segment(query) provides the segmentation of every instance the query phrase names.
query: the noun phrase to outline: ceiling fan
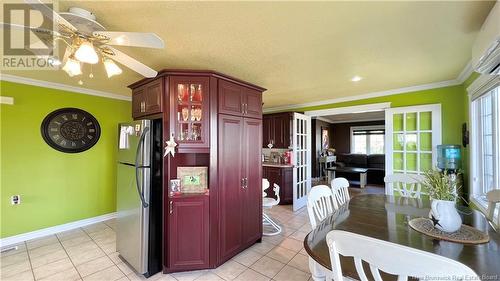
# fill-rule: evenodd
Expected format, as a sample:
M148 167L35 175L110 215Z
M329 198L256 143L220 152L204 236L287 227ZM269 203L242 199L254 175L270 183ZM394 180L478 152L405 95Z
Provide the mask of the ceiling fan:
M111 46L125 46L155 48L159 49L164 48L164 41L154 33L128 32L106 31L105 27L96 21L96 16L91 12L81 8L71 7L68 12L57 13L39 0L25 0L26 3L31 4L42 13L44 17L53 21L55 30L51 30L40 28L29 27L15 24L2 23L4 26L16 29L28 29L41 36L38 36L43 42L54 46L57 41L65 42L66 48L62 61L56 58L53 62L54 65L63 64L63 69L70 77L82 75L82 63L93 64L97 64L100 60L103 63L108 77L123 73L121 69L115 62L115 61L148 78L156 76L158 72ZM89 77L93 77L92 72ZM83 83L80 79L79 83Z

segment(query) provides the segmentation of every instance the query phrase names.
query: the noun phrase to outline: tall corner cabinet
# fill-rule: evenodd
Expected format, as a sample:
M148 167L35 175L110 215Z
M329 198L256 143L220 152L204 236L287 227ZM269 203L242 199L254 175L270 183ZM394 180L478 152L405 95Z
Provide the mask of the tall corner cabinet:
M164 157L163 178L163 212L164 218L163 234L164 244L163 254L164 273L172 272L214 268L236 255L262 238L262 165L261 161L262 139L262 93L266 89L214 71L172 70L163 70L154 78L141 80L129 86L132 90L132 110L134 119L163 118L164 143L172 136L177 143L175 158L170 155ZM201 166L208 167L208 191L202 194L180 194L172 195L169 191L169 181L177 177L177 166Z

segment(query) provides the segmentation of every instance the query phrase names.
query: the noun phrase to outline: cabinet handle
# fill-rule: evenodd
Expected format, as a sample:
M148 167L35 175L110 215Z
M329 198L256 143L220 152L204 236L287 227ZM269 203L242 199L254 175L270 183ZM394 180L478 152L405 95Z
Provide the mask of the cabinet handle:
M246 102L245 107L245 114L248 115L248 105Z
M244 114L244 112L245 108L244 110L245 106L244 105L246 104L242 103L241 106L241 113Z
M241 184L242 189L245 189L246 188L245 183L245 178L242 178L240 182Z
M169 204L169 214L172 214L173 212L173 201L170 201Z
M245 178L245 188L248 188L248 178Z

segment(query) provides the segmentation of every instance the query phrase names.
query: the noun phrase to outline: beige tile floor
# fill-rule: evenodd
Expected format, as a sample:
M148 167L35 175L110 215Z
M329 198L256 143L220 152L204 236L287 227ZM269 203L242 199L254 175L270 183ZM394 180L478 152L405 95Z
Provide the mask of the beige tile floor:
M9 281L18 280L52 280L56 281L77 280L140 280L145 278L138 275L118 257L115 244L116 240L114 219L105 222L29 241L19 244L17 250L5 252L0 255L1 261L1 280ZM262 280L293 281L310 280L307 255L303 247L303 239L310 230L306 208L294 213L290 205L273 207L268 213L284 228L281 235L264 237L262 243L256 244L215 269L169 274L159 274L152 276L148 280L190 281L195 280L241 280L258 281Z

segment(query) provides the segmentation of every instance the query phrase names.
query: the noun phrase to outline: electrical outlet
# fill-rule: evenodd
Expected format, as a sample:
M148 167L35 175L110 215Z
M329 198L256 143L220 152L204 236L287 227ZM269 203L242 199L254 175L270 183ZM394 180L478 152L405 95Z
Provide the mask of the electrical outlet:
M21 196L19 195L15 195L11 196L11 204L13 205L17 205L21 203Z

